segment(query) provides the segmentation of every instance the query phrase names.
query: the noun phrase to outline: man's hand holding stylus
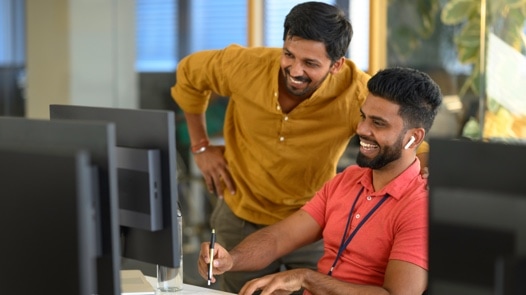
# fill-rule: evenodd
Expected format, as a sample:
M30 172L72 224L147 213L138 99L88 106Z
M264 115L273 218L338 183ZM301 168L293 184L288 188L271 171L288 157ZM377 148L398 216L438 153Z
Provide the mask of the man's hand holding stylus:
M214 251L213 264L213 274L211 279L211 283L215 283L217 281L213 275L219 275L225 272L230 270L233 266L233 260L231 256L228 251L219 244L215 243ZM198 270L200 275L206 280L208 280L208 274L210 258L209 256L210 250L210 242L202 242L198 260Z

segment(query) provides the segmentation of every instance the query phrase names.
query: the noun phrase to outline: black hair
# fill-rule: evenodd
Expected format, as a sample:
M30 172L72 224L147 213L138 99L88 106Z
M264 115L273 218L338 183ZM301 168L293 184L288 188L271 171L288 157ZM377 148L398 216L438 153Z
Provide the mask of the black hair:
M400 109L399 113L404 120L405 128L411 128L420 127L425 129L427 133L431 127L442 101L442 95L439 86L433 81L429 75L416 69L399 67L395 67L381 70L377 73L369 80L367 85L368 89L371 94L388 100L400 105Z
M308 40L323 42L325 46L327 53L332 62L335 62L346 54L348 48L353 34L353 29L343 10L335 6L320 2L306 2L294 6L286 17L284 23L284 27L283 42L289 37L296 36Z

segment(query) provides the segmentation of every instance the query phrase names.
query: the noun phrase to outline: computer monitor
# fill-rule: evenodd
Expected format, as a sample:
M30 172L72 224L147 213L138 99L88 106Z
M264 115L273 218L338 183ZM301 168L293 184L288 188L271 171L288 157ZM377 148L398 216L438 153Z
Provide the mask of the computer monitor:
M0 117L0 147L9 150L23 150L34 149L42 152L75 155L80 149L89 154L90 165L96 168L98 190L96 199L97 203L95 214L99 223L96 229L99 240L95 241L99 248L96 263L96 294L120 294L120 258L117 213L117 184L114 154L115 144L115 127L112 123L92 122L75 122L63 120L52 121L9 117ZM53 189L57 190L57 198L64 198L72 207L76 197L75 193L68 197L68 191L61 191L59 186L65 189L76 175L66 176L65 170L58 167L55 173L52 154L48 160L45 156L39 155L43 165L29 164L29 158L25 160L24 166L5 167L2 160L2 181L6 181L6 186L1 186L2 204L10 198L12 181L28 187L19 188L22 192L35 193L35 198L48 196L53 193ZM57 291L61 288L63 281L62 275L75 269L57 267L52 263L71 258L73 254L65 252L54 257L43 256L26 265L20 265L15 269L6 269L2 263L3 271L14 271L19 276L27 276L27 280L22 284L17 285L18 293L26 286L40 291L45 286L34 285L33 277L45 275L56 279L48 281ZM37 252L39 248L54 242L50 236L28 246ZM59 211L47 211L39 213L41 217L47 216L48 220L44 219L40 222L52 222L52 218L58 218ZM49 191L40 193L33 180L40 177L40 182L46 180L54 182L41 185ZM47 229L61 235L69 225L61 222L60 226ZM1 252L6 256L15 259L29 253L22 253L22 247L15 253ZM21 234L33 235L37 233L23 229ZM54 178L49 174L63 175L63 181ZM48 265L38 263L48 258L52 262ZM28 175L25 184L22 179L24 171ZM20 212L11 212L11 217L17 217ZM31 214L22 213L28 220L32 218ZM2 244L9 241L9 236L4 236ZM71 251L76 250L75 246L71 243ZM73 268L75 261L71 260L71 268ZM2 284L2 289L11 281ZM16 230L17 224L10 224ZM50 199L51 203L56 199ZM75 214L74 210L69 214ZM2 222L3 226L8 224ZM59 212L64 213L65 209Z
M524 172L526 165L526 145L505 143L444 139L430 139L429 178L430 208L429 229L429 295L472 295L498 294L507 295L526 294L526 203L526 180Z
M94 199L97 188L88 152L59 152L53 153L37 150L25 150L27 146L19 145L11 148L0 148L0 188L3 197L0 207L0 231L3 236L0 251L3 255L0 279L2 294L16 294L25 289L45 294L61 293L90 295L96 293L96 262L98 251Z
M116 127L116 138L118 165L120 215L121 229L123 236L122 256L128 258L148 263L177 268L180 264L181 252L178 229L177 214L178 199L177 188L175 130L175 114L171 111L98 107L67 105L50 105L50 119L89 120L112 122ZM161 227L154 227L155 219L161 217ZM160 196L159 210L151 210ZM145 220L140 224L130 224L135 219ZM158 157L147 157L149 153L155 153ZM152 174L158 173L156 180L152 180ZM152 186L157 186L160 181L160 186L153 191ZM141 169L146 166L159 168ZM122 216L129 216L127 221Z

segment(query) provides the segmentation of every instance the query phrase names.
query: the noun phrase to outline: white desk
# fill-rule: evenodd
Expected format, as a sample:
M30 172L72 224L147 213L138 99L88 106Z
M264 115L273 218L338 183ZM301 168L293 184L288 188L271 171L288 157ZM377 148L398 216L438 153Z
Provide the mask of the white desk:
M222 294L223 295L233 294L235 293L230 293L202 287L186 284L183 285L183 290L177 292L177 295L218 295ZM157 284L157 278L148 276L145 276L148 281L155 288Z

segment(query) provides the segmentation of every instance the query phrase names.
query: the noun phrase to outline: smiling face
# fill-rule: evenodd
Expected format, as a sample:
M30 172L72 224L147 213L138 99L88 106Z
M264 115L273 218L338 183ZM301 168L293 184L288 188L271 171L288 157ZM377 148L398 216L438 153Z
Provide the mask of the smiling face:
M329 73L337 73L343 62L343 58L335 63L331 63L331 61L327 54L324 43L316 41L303 39L299 37L290 36L285 39L281 60L281 75L282 81L289 95L304 99L310 97L314 91L318 88L325 79Z
M357 129L357 134L360 139L360 149L357 158L357 164L362 167L368 167L374 169L380 169L402 157L404 143L407 142L410 136L408 130L405 129L403 120L399 113L400 106L383 98L369 94L361 109L361 120Z

